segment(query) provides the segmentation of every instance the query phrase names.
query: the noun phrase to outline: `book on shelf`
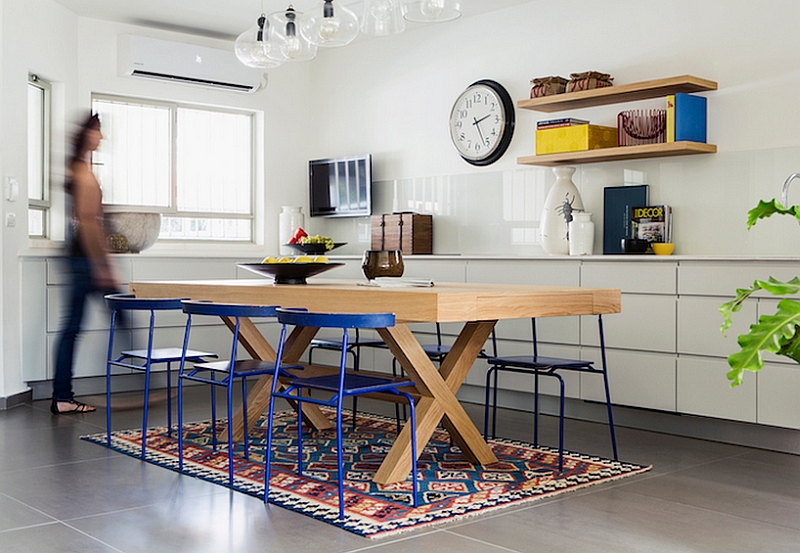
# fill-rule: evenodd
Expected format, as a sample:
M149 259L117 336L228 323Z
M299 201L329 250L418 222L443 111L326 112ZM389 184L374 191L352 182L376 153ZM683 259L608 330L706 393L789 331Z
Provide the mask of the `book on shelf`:
M706 127L707 123L707 101L705 97L682 93L666 96L666 142L688 141L706 143L707 139Z
M551 120L539 121L537 124L537 129L549 128L567 126L589 124L589 121L587 120L572 118L560 118Z
M632 232L631 237L656 242L667 243L672 242L672 208L667 205L656 205L654 206L641 206L633 207L631 213Z
M635 185L604 187L603 248L603 254L622 254L621 239L632 237L631 215L633 206L647 205L649 201L649 185L645 184Z

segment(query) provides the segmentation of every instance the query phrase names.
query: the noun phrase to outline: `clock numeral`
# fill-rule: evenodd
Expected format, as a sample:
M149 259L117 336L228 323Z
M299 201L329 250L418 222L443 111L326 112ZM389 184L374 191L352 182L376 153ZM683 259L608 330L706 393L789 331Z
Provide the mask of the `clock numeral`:
M494 101L493 103L492 101L490 110L493 111L496 109L497 105Z
M466 137L464 133L460 133L459 137L459 141L463 141L462 142L466 139Z
M460 129L462 126L462 121L457 121L455 125L456 128Z
M495 128L493 128L491 132L492 137L493 136L497 136L497 129Z
M482 148L482 145L478 142L476 142L475 145L475 150L476 152L480 152Z
M467 110L472 108L473 106L473 101L470 99L466 99L465 102L465 107Z
M488 148L491 144L491 142L489 138L486 138L485 140L485 144Z
M495 115L495 123L500 123L501 119L499 115Z
M468 111L466 110L459 110L459 117L462 118L466 118L468 115Z
M474 102L476 103L480 103L482 98L482 96L480 92L476 92L474 96Z

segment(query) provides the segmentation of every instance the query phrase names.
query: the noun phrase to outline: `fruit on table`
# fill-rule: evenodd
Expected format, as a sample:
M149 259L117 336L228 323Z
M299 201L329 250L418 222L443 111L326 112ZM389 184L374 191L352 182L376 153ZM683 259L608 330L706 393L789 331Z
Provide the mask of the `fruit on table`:
M295 244L300 243L301 239L308 236L308 235L302 228L298 227L295 231L292 237L287 244Z
M300 238L299 243L302 244L324 244L326 251L332 250L334 247L334 242L332 238L327 236L322 236L318 234L314 236L307 236Z
M299 263L325 263L330 262L326 256L311 256L301 255L303 256L291 257L277 257L269 256L264 258L261 263L264 264L276 264Z

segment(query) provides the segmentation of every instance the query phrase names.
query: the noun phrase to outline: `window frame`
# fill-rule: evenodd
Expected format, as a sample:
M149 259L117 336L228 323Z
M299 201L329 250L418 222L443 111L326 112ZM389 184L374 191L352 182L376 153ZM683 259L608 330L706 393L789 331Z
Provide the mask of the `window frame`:
M34 86L42 91L42 150L41 155L42 163L41 170L42 174L41 191L42 199L34 199L28 198L28 211L42 211L42 234L28 234L29 239L44 240L50 239L50 220L52 205L51 199L52 181L51 167L52 161L52 84L48 81L43 79L34 73L28 73L27 87ZM31 187L30 175L27 184ZM30 117L30 111L27 116Z
M159 242L166 242L177 244L202 243L256 245L261 242L255 234L259 226L257 220L259 211L256 205L258 181L257 170L259 165L258 150L259 142L258 138L259 120L257 111L244 108L234 108L128 96L99 93L92 93L91 100L93 109L95 100L133 105L154 106L170 109L170 206L165 207L118 204L102 204L107 213L126 211L161 213L164 218L249 220L250 240L202 238L179 238L173 237L159 238ZM178 210L178 170L177 172L179 138L177 134L179 109L201 110L219 113L225 113L248 116L250 123L250 181L249 185L250 207L249 213L231 213L184 211ZM92 164L97 165L93 157Z

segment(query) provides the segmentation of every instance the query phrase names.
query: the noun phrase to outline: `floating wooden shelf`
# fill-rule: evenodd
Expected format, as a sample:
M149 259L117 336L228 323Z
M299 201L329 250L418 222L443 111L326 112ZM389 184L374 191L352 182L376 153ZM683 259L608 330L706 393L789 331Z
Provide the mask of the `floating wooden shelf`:
M717 90L717 82L688 75L680 76L582 91L555 95L517 101L517 107L524 109L550 113L564 110L575 109L662 97L677 93L691 93Z
M556 166L587 163L638 159L712 153L717 152L717 147L711 144L684 141L678 142L596 149L574 152L521 157L517 158L517 164L547 166L551 167Z

